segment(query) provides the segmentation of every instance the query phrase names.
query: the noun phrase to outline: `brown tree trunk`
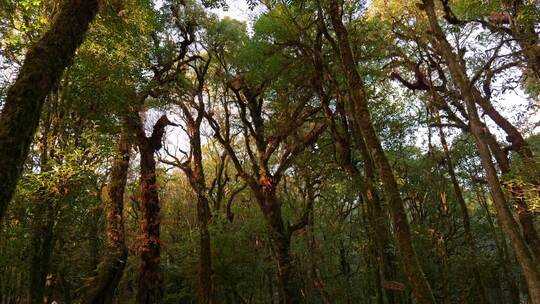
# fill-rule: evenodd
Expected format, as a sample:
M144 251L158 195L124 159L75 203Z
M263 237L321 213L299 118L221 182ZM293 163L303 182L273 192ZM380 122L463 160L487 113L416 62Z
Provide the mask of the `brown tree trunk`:
M0 115L0 181L0 220L4 215L8 204L14 193L17 181L20 176L34 134L37 128L45 98L58 82L64 69L69 66L77 48L81 43L89 25L97 13L100 0L71 0L65 1L48 31L29 49L22 67L15 82L8 90L4 106Z
M208 225L211 218L209 203L207 196L207 189L202 160L202 156L199 126L191 131L190 142L193 155L193 162L192 169L187 174L190 180L191 185L197 194L197 213L200 239L199 254L198 303L203 304L214 303L213 294L212 265L210 233L208 229Z
M157 190L156 171L156 163L154 157L154 149L147 141L143 144L139 145L140 157L140 194L142 213L140 248L139 247L140 261L138 283L137 302L140 304L155 304L161 302L162 294L162 278L160 268L160 226L161 220L159 199Z
M443 57L449 66L450 74L463 95L467 94L470 99L481 107L484 113L490 117L507 135L507 140L511 143L512 147L521 157L525 163L531 162L533 155L527 143L517 128L513 125L495 109L489 100L483 97L478 89L472 84L465 71L465 67L452 51L451 47L437 22L435 10L433 12L433 23L431 23L432 29L435 34L433 36L435 44L439 45L439 52ZM534 224L533 216L524 198L524 191L518 186L507 189L511 192L519 211L519 221L524 233L526 241L533 251L534 256L540 260L540 238ZM503 173L507 173L510 169L505 155L501 155L503 150L497 149L497 151L492 151ZM498 144L487 142L492 140L490 132L483 132L484 139L491 149ZM478 128L482 129L487 127L480 121ZM530 170L534 170L535 166L533 164L528 166ZM537 176L538 172L531 172L531 176Z
M383 283L388 282L396 282L397 278L396 260L394 254L388 249L393 247L391 236L390 225L382 205L383 203L380 197L379 192L375 187L376 183L375 168L364 141L360 135L356 124L353 124L355 132L354 137L357 146L364 161L364 173L366 178L365 185L366 185L365 198L367 202L372 225L376 234L372 237L377 248L379 257L378 259L382 273ZM392 304L399 301L400 291L392 290L385 288L385 294L388 304ZM355 178L358 182L359 175Z
M115 291L123 274L124 269L127 262L128 251L125 241L124 222L123 218L124 198L124 194L128 173L130 157L130 147L127 134L122 133L119 140L117 155L115 157L112 166L111 174L109 182L102 190L102 200L107 222L105 255L97 269L97 276L89 281L91 288L87 295L84 303L93 304L112 304Z
M140 178L139 182L142 217L140 228L140 243L139 247L140 261L138 280L137 303L142 304L154 304L161 303L163 294L162 287L162 277L160 267L160 254L161 250L160 235L160 225L161 221L159 197L158 194L158 185L156 179L156 162L153 154L161 148L161 143L166 125L173 125L164 114L154 125L152 136L146 137L143 127L139 117L132 117L129 121L130 127L137 139L140 155ZM131 114L135 116L136 112Z
M271 247L277 263L277 276L279 296L279 304L292 304L301 303L300 287L296 279L296 274L289 250L290 248L291 234L288 228L284 224L281 211L281 206L275 194L275 187L269 179L263 179L264 190L256 194L258 202L260 206L267 224L271 243Z
M407 218L396 180L373 125L368 108L362 80L356 69L356 63L349 43L348 34L341 18L338 2L333 0L330 5L330 16L336 35L343 70L346 75L347 83L352 104L354 118L359 127L360 131L380 176L385 194L389 204L398 245L404 265L404 271L412 288L415 298L419 304L431 304L435 303L431 288L423 272L412 244L412 238Z
M498 262L501 269L502 269L503 277L509 291L511 302L509 303L515 304L519 304L519 289L511 274L511 266L512 264L508 257L507 251L506 249L507 247L505 238L502 235L502 240L499 240L499 236L497 230L495 226L488 206L484 195L483 190L475 189L475 193L478 201L486 213L486 218L492 235L495 242ZM476 185L475 188L479 188Z
M204 109L203 97L201 92L204 84L204 77L199 74L199 88L197 96L199 102L198 115L194 118L189 109L185 104L178 104L183 112L187 126L187 133L190 143L190 153L191 157L184 163L173 163L183 170L187 177L191 187L197 195L197 212L199 235L199 253L198 276L198 303L203 304L207 304L214 303L212 271L211 240L208 225L211 218L211 214L208 197L209 193L206 183L201 146L201 140L200 127L202 122ZM218 189L218 196L222 195L222 189ZM217 180L218 188L223 185ZM218 197L218 205L220 200L221 202L222 197Z
M472 84L468 82L465 70L458 64L458 60L440 27L436 15L433 0L423 0L423 8L427 14L431 29L435 40L435 44L438 50L443 56L449 68L452 78L460 88L466 107L468 113L470 128L475 140L483 167L485 171L489 188L493 202L497 211L497 216L502 230L508 237L513 248L526 280L531 300L533 304L540 304L540 274L538 266L525 241L506 201L497 173L496 169L493 163L491 153L484 139L485 135L477 110L474 94L471 90Z
M473 276L476 283L476 287L478 290L475 294L479 296L480 299L480 303L488 303L484 286L481 279L480 272L477 261L476 250L476 243L471 230L469 211L455 173L454 166L450 154L449 149L443 129L441 126L439 126L439 134L441 143L445 157L445 163L451 180L458 204L461 210L466 241L469 247L470 266L473 273ZM436 118L436 122L440 125L440 119L438 113L435 113Z
M210 213L209 204L206 196L198 196L197 209L199 229L200 238L199 261L199 304L206 304L213 303L213 291L212 268L211 248L210 233L208 229L208 224L210 217Z

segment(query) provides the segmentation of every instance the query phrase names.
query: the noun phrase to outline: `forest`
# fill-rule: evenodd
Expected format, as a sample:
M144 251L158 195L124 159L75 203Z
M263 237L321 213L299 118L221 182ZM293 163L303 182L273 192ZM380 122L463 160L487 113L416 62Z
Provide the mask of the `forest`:
M201 304L346 304L540 304L540 0L0 0L0 304L124 304L196 303Z

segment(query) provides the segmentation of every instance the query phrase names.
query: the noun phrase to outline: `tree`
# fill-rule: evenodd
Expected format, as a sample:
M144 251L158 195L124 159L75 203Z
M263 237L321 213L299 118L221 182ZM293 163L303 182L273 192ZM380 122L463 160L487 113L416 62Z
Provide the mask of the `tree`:
M90 23L97 13L99 6L99 0L93 1L66 1L48 31L29 49L24 63L15 82L10 88L7 93L0 117L0 165L1 179L5 181L0 189L0 218L2 218L12 197L31 143L32 139L37 127L45 98L58 82L64 69L70 64L77 48L81 43Z

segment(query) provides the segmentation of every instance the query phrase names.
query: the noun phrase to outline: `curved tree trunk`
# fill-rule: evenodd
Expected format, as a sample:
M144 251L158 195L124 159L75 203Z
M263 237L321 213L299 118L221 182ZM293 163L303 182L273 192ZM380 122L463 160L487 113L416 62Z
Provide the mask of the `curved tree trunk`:
M401 284L397 280L396 258L392 251L388 249L393 247L389 221L383 209L382 202L379 192L375 187L376 183L375 168L364 141L360 136L357 124L353 124L355 130L353 136L364 161L364 173L366 177L366 186L365 197L368 204L371 220L376 235L372 236L378 251L380 267L382 271L382 285L389 282ZM400 295L400 291L384 288L386 299L388 304L399 303ZM359 175L356 179L359 180Z
M118 151L113 163L109 183L103 188L102 199L107 221L105 255L97 270L97 276L88 282L93 285L87 295L84 303L93 304L111 304L113 301L114 294L122 276L127 261L128 251L125 241L124 222L123 218L124 198L124 194L128 173L130 157L130 147L127 134L122 133L119 140Z
M4 215L8 204L12 197L30 146L34 134L37 128L45 98L58 82L64 70L71 62L76 50L82 42L90 22L94 19L99 7L99 0L69 0L64 3L49 29L28 51L24 63L14 84L8 90L5 103L0 116L0 181L0 220Z
M412 288L415 298L419 304L434 304L435 300L430 286L421 267L412 243L412 238L407 218L396 180L389 163L373 125L367 103L362 80L356 69L356 65L349 42L347 31L342 21L337 0L332 0L330 6L330 16L336 35L339 54L341 58L342 67L345 72L351 100L351 108L354 108L353 113L354 120L358 124L362 136L371 155L382 182L384 191L389 204L398 245L404 265L404 271Z

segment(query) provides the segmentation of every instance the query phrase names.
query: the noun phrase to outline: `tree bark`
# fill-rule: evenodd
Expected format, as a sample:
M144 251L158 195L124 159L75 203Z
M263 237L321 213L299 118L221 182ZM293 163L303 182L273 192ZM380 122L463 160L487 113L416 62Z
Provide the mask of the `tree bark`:
M478 266L476 252L477 250L476 243L471 230L470 217L468 209L460 186L456 176L453 163L451 158L449 149L443 129L440 125L440 119L438 113L435 113L436 121L439 125L439 135L445 158L445 162L452 184L456 198L462 214L463 224L466 241L469 247L470 266L473 273L473 276L476 283L477 292L475 293L479 298L479 303L488 303L486 293L480 274L480 270Z
M140 243L139 247L140 261L138 280L137 303L142 304L156 304L161 302L163 296L162 285L162 277L160 267L160 254L161 250L160 237L160 225L161 221L160 210L160 205L158 193L158 186L156 178L156 162L154 158L154 153L160 149L162 145L161 143L164 132L167 125L174 125L168 120L167 116L163 115L154 126L151 137L146 136L141 122L139 117L132 117L130 120L132 131L137 138L140 155L140 178L139 182L142 216L140 230ZM136 112L131 114L135 116Z
M437 22L435 10L433 14L434 21L432 25L433 36L435 43L440 45L438 48L440 53L446 61L450 71L451 76L463 95L467 94L472 100L482 108L483 112L487 115L506 133L508 142L512 144L512 149L516 151L526 164L532 162L533 154L527 143L518 129L496 110L488 99L482 96L480 92L471 82L466 73L466 68L462 62L454 54L451 47ZM540 237L535 227L533 215L528 206L524 198L524 192L522 188L518 186L508 187L518 208L519 213L519 222L523 230L525 236L525 240L532 250L536 259L540 259ZM493 142L492 135L487 131L483 132L484 139L490 148L498 163L502 173L508 173L510 169L507 157L502 150L496 147L499 144ZM537 166L532 163L527 169L532 170ZM479 127L481 129L487 128L481 121ZM537 177L538 173L533 171L530 175ZM532 181L536 184L539 181Z
M14 84L8 90L5 103L0 116L0 181L0 220L4 216L7 206L12 198L16 185L21 173L34 134L37 128L45 99L47 95L58 82L64 69L70 65L76 50L81 43L90 23L98 12L100 0L71 0L64 3L49 29L28 51L24 63Z
M458 60L438 23L433 0L424 0L422 5L427 15L431 30L432 30L435 44L438 50L443 56L448 66L453 80L459 87L463 96L468 114L471 133L473 134L483 167L485 171L489 188L493 202L497 211L497 217L502 230L508 237L516 255L517 260L520 265L528 287L530 297L533 304L540 304L540 274L538 266L525 241L506 201L488 146L484 140L485 134L477 111L475 97L470 89L472 85L467 79L466 73L462 66L458 64Z
M359 133L357 125L353 123L354 127L353 130L357 130L353 135L357 146L364 161L364 172L366 179L365 183L366 187L364 195L368 205L368 210L375 233L372 237L378 251L380 267L382 271L382 277L383 281L397 281L397 276L396 261L395 256L389 248L393 248L391 237L390 224L386 216L382 206L383 202L376 187L376 179L373 161L362 138ZM385 288L385 295L388 304L399 302L400 296L399 291L390 290ZM360 180L359 174L357 174L356 181Z
M42 304L45 300L46 283L47 277L51 270L51 258L54 246L54 220L56 216L53 199L46 189L41 189L37 195L37 199L34 211L34 216L32 242L32 252L31 256L29 293L31 304Z
M102 190L102 199L107 221L105 254L103 260L99 265L97 271L97 276L88 282L92 285L84 303L93 304L111 304L117 287L123 274L124 269L127 263L128 249L125 243L124 220L123 216L124 202L124 194L128 173L130 157L130 147L127 134L123 132L120 137L119 141L117 154L114 159L109 182Z
M188 119L188 125L191 151L192 155L192 160L181 167L185 173L193 190L197 193L197 214L200 239L199 244L198 286L198 303L203 304L214 303L213 294L212 265L211 250L211 241L208 226L211 217L205 176L203 167L200 134L200 123L197 124L198 121Z
M279 304L292 304L301 303L300 287L296 279L296 274L290 253L291 234L289 230L285 225L282 218L281 206L275 195L275 189L267 189L263 194L263 199L259 201L264 216L269 230L271 245L277 264L277 273L279 296Z
M422 270L412 243L412 238L407 218L396 180L375 130L370 116L362 80L356 68L356 63L351 48L347 31L342 21L337 0L332 0L329 9L331 21L335 30L342 68L345 73L353 110L353 117L358 126L380 176L385 194L389 204L398 245L404 265L404 271L412 288L415 298L419 304L434 304L435 300L430 286Z
M208 224L210 217L210 213L209 204L206 196L198 196L197 209L199 229L200 236L199 261L199 304L205 304L214 303L213 296L212 264L211 251L211 246L210 233L208 229Z

